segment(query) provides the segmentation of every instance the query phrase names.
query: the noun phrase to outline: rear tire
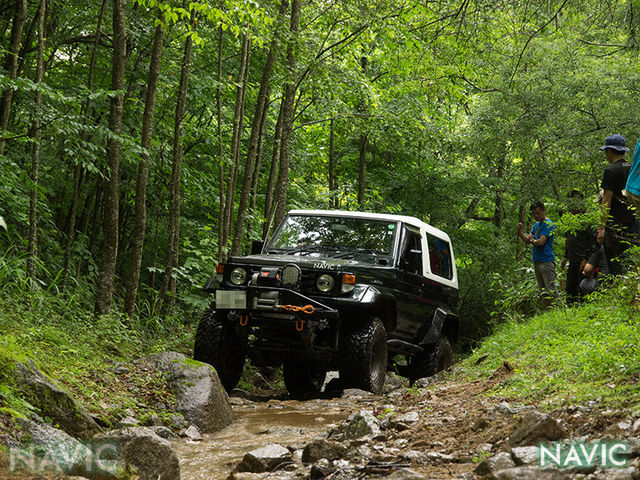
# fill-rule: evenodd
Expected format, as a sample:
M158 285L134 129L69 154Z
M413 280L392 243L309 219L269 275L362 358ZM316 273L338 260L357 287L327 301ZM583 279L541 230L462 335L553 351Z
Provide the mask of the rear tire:
M345 388L359 388L377 394L381 393L386 375L387 360L386 331L380 319L370 319L357 326L351 331L346 332L340 343L340 353L339 364L340 378Z
M448 369L453 363L452 348L449 339L445 336L441 336L437 343L426 349L424 353L413 358L413 362L411 380L411 384L420 378L432 376L439 372Z
M241 377L246 357L246 341L237 335L232 324L226 321L226 316L210 308L204 314L198 325L195 337L194 350L194 359L212 365L215 369L222 384L227 391L231 391L238 383Z
M299 397L310 394L315 394L319 393L324 383L326 376L326 369L318 366L312 362L289 361L285 361L283 367L283 375L285 385L291 397Z

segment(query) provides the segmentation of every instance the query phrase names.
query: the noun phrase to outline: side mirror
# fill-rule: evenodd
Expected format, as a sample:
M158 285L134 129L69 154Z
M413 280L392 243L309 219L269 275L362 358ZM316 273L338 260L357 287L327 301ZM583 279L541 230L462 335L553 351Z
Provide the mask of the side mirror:
M260 240L253 240L252 243L251 250L251 254L253 255L257 254L261 254L264 247L264 241Z

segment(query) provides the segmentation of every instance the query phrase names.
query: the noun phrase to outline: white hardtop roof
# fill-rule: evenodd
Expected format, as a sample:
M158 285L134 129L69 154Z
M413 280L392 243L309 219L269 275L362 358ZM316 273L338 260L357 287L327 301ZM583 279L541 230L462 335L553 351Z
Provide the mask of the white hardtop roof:
M368 212L341 211L337 210L290 210L287 214L294 215L327 216L335 216L387 221L392 222L402 222L415 227L424 229L425 231L445 240L450 241L449 237L445 232L430 225L414 217L401 215L372 213Z

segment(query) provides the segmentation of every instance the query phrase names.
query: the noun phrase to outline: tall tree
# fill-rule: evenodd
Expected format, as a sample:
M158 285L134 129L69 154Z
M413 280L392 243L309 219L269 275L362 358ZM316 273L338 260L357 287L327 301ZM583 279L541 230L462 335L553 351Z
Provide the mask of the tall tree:
M191 32L195 31L196 21L196 12L191 10L190 30L185 39L174 119L173 147L172 152L172 173L170 187L169 224L169 239L168 252L165 271L161 288L161 297L165 305L170 306L175 302L176 283L174 273L178 265L180 224L181 178L181 172L183 155L182 134L183 124L186 108L186 101L189 79L193 41ZM167 292L173 293L167 304Z
M18 54L22 37L23 28L26 20L27 8L27 0L16 0L15 5L15 9L10 38L10 43L5 62L5 68L8 73L9 80L15 80L17 75L18 67ZM13 97L13 88L9 87L3 93L0 103L0 154L4 154L6 142L6 134L8 127Z
M280 29L277 27L269 50L263 71L254 114L247 155L245 160L243 180L232 247L231 254L237 256L241 251L250 190L252 186L259 141L262 135L263 123L263 118L267 109L268 95L270 88L272 72L276 63ZM278 26L282 23L288 7L288 0L282 0L280 6L278 14Z
M132 234L132 241L130 271L128 278L125 299L125 312L130 315L134 313L141 268L147 217L147 186L149 171L149 154L151 146L157 87L164 41L164 24L160 21L155 30L145 98L145 103L141 133L141 141L142 151L138 171L136 185L134 228Z
M32 283L36 277L37 241L37 215L38 193L38 184L40 156L40 145L42 134L41 130L42 126L42 111L43 97L40 87L35 92L35 99L34 118L30 134L32 141L32 155L31 178L30 212L28 253L27 266L27 271ZM37 49L36 72L35 82L38 87L42 86L44 75L45 23L47 7L46 0L41 0L37 14L37 23L38 27L37 40Z
M109 169L104 196L103 219L103 235L102 262L98 278L95 303L95 312L99 315L109 313L112 302L118 246L119 208L119 175L121 140L119 138L122 128L124 96L121 92L124 86L127 53L126 44L126 0L113 0L112 22L113 26L113 40L111 88L114 92L110 103L109 120L109 129L113 134L107 140L107 162Z
M286 211L287 191L289 180L289 167L291 148L291 139L293 128L296 91L297 91L296 72L297 63L294 48L295 41L300 28L301 0L293 0L291 10L290 33L289 43L287 49L287 81L283 100L282 137L280 150L279 169L275 193L275 215L274 219L276 224L284 217Z
M235 193L238 175L239 163L240 139L241 141L245 102L245 97L248 74L250 51L250 38L248 32L243 36L241 61L238 73L238 79L236 91L236 102L234 111L230 167L226 190L226 195L224 209L224 228L222 240L222 244L225 249L232 232L233 218L235 203Z

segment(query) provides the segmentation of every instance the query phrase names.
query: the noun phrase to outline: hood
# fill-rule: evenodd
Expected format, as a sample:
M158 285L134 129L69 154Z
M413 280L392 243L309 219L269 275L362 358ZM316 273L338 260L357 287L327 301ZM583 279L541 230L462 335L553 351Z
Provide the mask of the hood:
M314 252L303 255L271 254L264 254L236 257L230 257L227 262L231 264L239 264L273 266L282 266L288 264L296 264L301 268L327 270L348 270L352 267L365 266L369 268L391 266L387 265L376 264L372 262L364 262L353 259L334 258L331 253L319 252Z

